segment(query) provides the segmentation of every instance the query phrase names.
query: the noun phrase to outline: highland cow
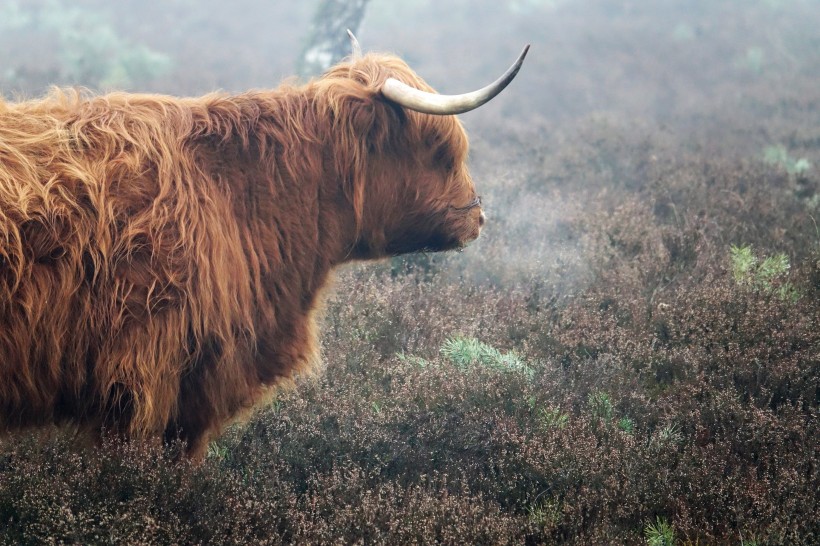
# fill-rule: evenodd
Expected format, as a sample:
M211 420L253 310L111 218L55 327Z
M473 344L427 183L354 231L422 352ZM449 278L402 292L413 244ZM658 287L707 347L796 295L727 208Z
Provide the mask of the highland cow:
M455 114L480 106L507 86L519 68L527 50L495 85L457 97L437 95L402 61L391 55L357 54L310 83L236 95L212 94L197 98L118 93L95 97L58 89L42 100L0 104L0 432L66 421L94 434L107 429L131 438L183 438L192 457L202 456L208 440L222 426L284 381L313 367L317 359L315 312L332 269L341 264L423 250L438 251L461 247L478 236L485 218L466 166L467 138Z

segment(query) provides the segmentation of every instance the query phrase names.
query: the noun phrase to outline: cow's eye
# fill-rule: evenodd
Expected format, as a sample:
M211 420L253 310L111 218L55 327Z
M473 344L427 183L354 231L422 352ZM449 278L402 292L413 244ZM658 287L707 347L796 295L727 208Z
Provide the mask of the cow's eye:
M443 150L439 150L434 157L434 162L436 166L444 169L449 172L453 171L455 168L455 161L452 155Z
M462 207L456 207L451 205L452 209L460 211L467 210L480 206L482 202L480 196L476 196L471 202L466 205Z

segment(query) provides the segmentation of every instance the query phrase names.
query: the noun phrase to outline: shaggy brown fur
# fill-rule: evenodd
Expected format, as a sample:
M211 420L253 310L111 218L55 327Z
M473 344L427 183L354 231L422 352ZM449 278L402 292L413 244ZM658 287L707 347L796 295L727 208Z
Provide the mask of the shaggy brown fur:
M388 76L430 90L402 61L392 56L369 55L352 63L339 64L323 77L300 87L288 86L234 96L215 94L189 99L120 93L88 98L74 91L54 91L46 99L12 104L0 102L0 431L66 421L91 431L111 429L133 438L183 437L192 456L201 456L208 440L226 422L296 373L309 371L318 357L314 313L332 268L344 262L426 249L441 250L458 247L477 237L483 218L465 165L468 141L458 121L452 116L439 117L404 111L383 99L377 91Z

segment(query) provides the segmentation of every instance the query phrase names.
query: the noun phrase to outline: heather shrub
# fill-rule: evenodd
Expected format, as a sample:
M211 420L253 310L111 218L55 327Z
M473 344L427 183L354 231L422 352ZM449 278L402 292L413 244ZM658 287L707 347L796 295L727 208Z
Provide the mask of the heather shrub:
M473 139L471 164L489 220L480 239L459 254L424 254L340 270L322 320L323 371L297 380L214 441L201 465L174 460L179 448L110 440L91 447L67 429L0 437L0 544L116 543L143 544L815 544L819 542L820 436L820 234L816 225L820 197L817 68L820 63L810 30L817 27L817 13L805 3L767 2L656 2L648 5L598 0L590 2L509 2L521 14L519 35L530 29L540 42L515 85L526 91L520 104L493 106L465 117ZM434 79L445 71L439 51L407 26L396 35L418 50L419 70ZM242 71L247 57L226 46L218 72ZM178 62L171 82L199 81L200 71ZM27 11L9 3L5 25L26 25ZM570 52L553 46L580 30L587 39ZM434 15L454 7L419 1L417 9ZM225 3L207 3L213 10L234 10ZM183 9L172 2L159 11Z
M812 232L796 231L773 240L771 230L745 224L752 215L764 214L773 225L798 226L808 214L798 197L754 189L786 176L760 166L692 158L633 188L586 194L591 201L563 226L589 271L568 293L555 293L548 267L539 282L463 282L464 268L498 267L467 254L442 260L438 274L397 273L387 264L342 270L325 310L323 348L327 368L315 377L303 377L243 423L232 426L213 445L201 466L176 462L162 447L112 441L98 448L81 447L64 431L50 437L14 436L0 443L0 517L3 543L84 542L175 543L593 543L736 542L745 537L772 544L811 544L818 536L817 511L818 367L817 247ZM695 190L708 175L728 189L709 201ZM789 282L801 297L785 298L764 286ZM743 251L748 268L732 257L732 245ZM765 266L767 256L788 255Z

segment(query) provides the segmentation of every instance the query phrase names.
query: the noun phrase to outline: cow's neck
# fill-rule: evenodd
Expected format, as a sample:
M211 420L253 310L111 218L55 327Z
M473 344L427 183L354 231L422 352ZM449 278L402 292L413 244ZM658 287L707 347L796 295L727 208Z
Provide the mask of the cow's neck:
M306 352L315 347L313 319L333 267L351 259L356 242L355 222L352 209L342 189L342 174L335 172L333 153L325 134L312 134L308 119L304 119L305 105L298 105L293 99L281 100L275 94L242 98L256 103L259 108L244 108L250 112L263 112L260 116L244 125L250 138L216 139L205 145L203 157L218 184L227 186L236 217L243 220L240 226L243 247L250 269L256 306L256 338L260 361L268 363L262 377L265 382L276 380L278 375L289 376L293 369L305 369L314 356ZM242 128L241 114L229 120L238 128Z

